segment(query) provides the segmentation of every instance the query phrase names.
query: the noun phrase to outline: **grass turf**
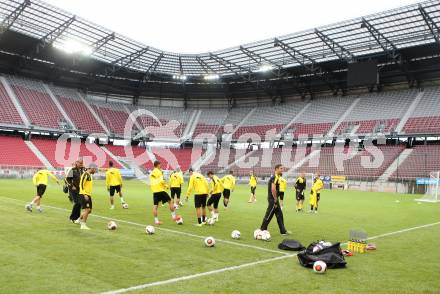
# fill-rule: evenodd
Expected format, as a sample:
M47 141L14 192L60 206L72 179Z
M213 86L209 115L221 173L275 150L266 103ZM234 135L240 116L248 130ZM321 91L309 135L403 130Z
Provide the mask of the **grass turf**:
M70 293L74 292L95 293L161 281L282 256L283 252L277 254L277 244L284 238L279 235L275 219L271 223L272 242L253 241L253 230L260 226L266 207L266 188L262 185L257 188L258 203L248 204L248 186L239 186L231 197L231 205L228 210L220 209L220 221L215 226L198 228L192 225L196 222L192 199L179 212L186 223L180 227L171 221L167 207L161 208L159 213L164 225L151 236L144 234L144 225L152 223L152 196L144 183L128 180L124 185L125 198L131 207L124 211L118 204L115 210L109 210L108 198L102 181L96 181L94 193L94 214L130 222L119 221L117 231L106 231L106 219L92 216L89 220L90 231L80 231L78 226L68 222L70 203L57 185L49 186L42 204L59 208L46 207L44 213L26 213L23 206L35 195L31 180L0 180L0 293ZM324 275L317 275L299 265L295 256L260 264L141 290L137 292L160 293L246 293L253 292L346 293L350 292L407 293L439 293L440 253L437 248L440 241L440 225L381 238L374 241L378 246L378 251L347 258L347 269L330 270ZM440 221L439 204L417 204L410 195L345 191L323 191L319 214L295 213L293 190L289 189L286 197L284 214L286 226L292 233L292 237L306 245L317 239L346 242L350 228L363 228L372 236ZM214 248L204 248L202 239L196 236L209 236L233 242L218 242ZM242 238L238 241L230 240L230 234L233 229L241 230ZM179 235L173 230L196 235ZM237 242L252 247L237 246Z

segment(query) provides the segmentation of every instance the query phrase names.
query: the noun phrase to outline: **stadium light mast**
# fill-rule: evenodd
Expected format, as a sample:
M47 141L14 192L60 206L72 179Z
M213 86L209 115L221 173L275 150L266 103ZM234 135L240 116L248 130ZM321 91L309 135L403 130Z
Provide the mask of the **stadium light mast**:
M336 55L339 59L348 61L355 60L355 56L348 50L338 43L317 29L315 29L315 33L328 48Z
M440 45L440 29L436 22L433 20L429 14L421 4L419 4L418 8L420 12L432 35L436 42Z
M23 2L18 6L7 16L6 16L0 24L0 39L2 38L4 33L10 29L14 23L23 12L24 12L25 8L31 5L31 1L30 0L26 0Z

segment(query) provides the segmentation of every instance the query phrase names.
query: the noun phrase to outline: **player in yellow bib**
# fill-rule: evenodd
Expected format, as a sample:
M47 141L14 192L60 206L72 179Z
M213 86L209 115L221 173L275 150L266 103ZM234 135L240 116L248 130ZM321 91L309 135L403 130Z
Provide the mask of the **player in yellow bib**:
M32 206L35 204L39 212L42 212L42 209L40 205L41 201L41 199L43 196L46 190L48 183L48 177L50 177L60 185L59 181L55 175L54 175L49 171L45 169L43 169L36 172L33 177L33 183L36 188L37 193L36 194L36 195L30 203L25 206L26 210L32 212Z
M320 191L323 189L324 185L323 181L321 180L320 175L319 173L316 173L312 187L310 195L310 205L311 207L309 213L317 213L319 200L320 200Z
M110 202L111 206L110 209L114 210L114 198L115 192L119 194L121 204L124 208L125 201L122 194L122 177L119 169L113 167L114 165L112 161L109 161L109 168L106 172L106 185L108 192L109 190L110 198Z
M235 183L236 181L234 176L233 175L233 171L231 170L228 175L225 176L221 179L224 187L223 194L224 199L223 200L224 207L227 208L230 199L231 193L232 192L233 192L235 188Z
M248 201L248 203L255 203L256 201L256 192L257 182L257 178L254 174L254 172L250 172L249 184L250 188L250 193L251 191L250 197Z

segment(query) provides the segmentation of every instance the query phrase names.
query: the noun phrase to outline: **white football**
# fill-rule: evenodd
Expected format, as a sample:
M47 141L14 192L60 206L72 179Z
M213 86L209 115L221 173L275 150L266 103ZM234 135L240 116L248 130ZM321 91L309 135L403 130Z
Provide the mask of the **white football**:
M322 274L326 272L327 267L326 263L322 261L316 261L313 265L313 271L316 273Z
M266 231L262 231L261 234L261 240L266 241L270 241L271 239L271 235L269 231L265 230Z
M177 215L175 219L175 221L178 225L182 225L183 223L183 218L179 215Z
M237 230L233 230L235 231L232 231L231 235L232 239L240 239L241 235L241 233Z
M204 242L205 246L209 247L213 247L215 244L215 239L212 237L208 237L204 239Z
M147 225L145 229L146 233L149 235L151 235L155 233L155 228L153 226L149 225Z
M258 239L257 240L261 239L261 231L260 229L256 229L254 232L254 239Z
M210 225L214 225L215 223L215 219L213 218L208 218L206 221L207 224Z
M112 221L111 221L109 223L108 221L107 228L110 230L115 230L117 229L117 225L116 222Z
M128 207L129 207L127 203L123 203L122 206L123 209L128 209Z

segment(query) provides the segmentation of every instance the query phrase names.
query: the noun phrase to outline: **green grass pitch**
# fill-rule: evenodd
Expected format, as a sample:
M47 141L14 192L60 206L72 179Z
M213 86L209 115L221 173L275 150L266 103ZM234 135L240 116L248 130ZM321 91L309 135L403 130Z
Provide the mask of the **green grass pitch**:
M275 219L271 223L272 242L253 241L253 231L260 226L266 206L266 186L260 185L257 190L258 203L248 204L248 187L244 185L238 187L231 197L231 204L228 210L220 209L220 220L216 225L199 228L193 225L196 221L192 198L179 212L186 222L181 227L171 221L167 207L160 208L160 218L165 222L152 236L145 235L144 226L152 223L152 196L146 185L138 181L126 181L124 185L125 198L131 207L124 211L118 204L115 210L109 210L108 197L102 181L95 181L93 214L88 221L92 231L82 231L68 220L70 204L58 186L51 184L43 200L44 213L27 213L23 207L35 194L30 180L0 180L0 293L98 293L149 284L148 288L135 290L130 293L349 293L440 293L440 206L436 204L418 204L411 195L328 190L322 192L319 214L296 213L292 187L287 194L284 212L286 226L294 238L306 245L315 240L321 239L346 242L350 228L365 229L371 237L428 224L438 224L381 237L374 240L378 247L378 251L347 257L347 269L330 270L322 276L300 266L295 256L287 256L276 248L283 237L279 235ZM204 248L202 236L214 236L218 241L214 248ZM107 231L106 226L108 220L97 216L116 219L119 226L116 231ZM242 240L232 240L229 235L233 229L241 230Z

